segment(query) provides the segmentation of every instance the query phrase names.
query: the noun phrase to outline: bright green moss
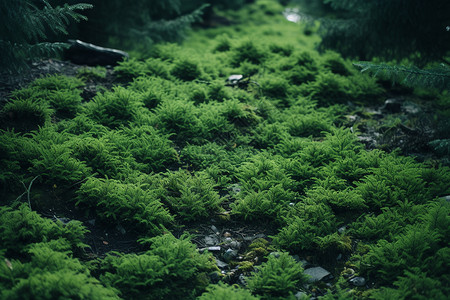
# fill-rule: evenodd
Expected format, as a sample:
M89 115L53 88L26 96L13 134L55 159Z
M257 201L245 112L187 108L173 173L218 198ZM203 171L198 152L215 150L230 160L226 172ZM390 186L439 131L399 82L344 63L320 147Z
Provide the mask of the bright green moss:
M204 173L199 172L193 175L181 170L177 172L171 172L167 174L167 178L163 179L162 186L164 192L162 195L163 202L168 206L173 213L183 220L188 221L198 220L200 218L205 218L221 211L223 209L219 206L223 200L215 190L215 183Z
M249 291L244 289L237 286L232 286L221 284L214 285L210 285L207 289L207 291L202 294L197 300L227 300L231 299L242 300L256 300L261 298L252 295Z
M75 259L70 256L70 251L59 252L52 249L51 243L33 244L29 250L31 257L29 261L10 260L0 255L3 262L0 267L0 297L3 299L110 299L119 299L116 290L102 285L97 279L91 276L87 268L81 264L79 260Z
M159 234L164 230L164 226L169 226L173 219L167 210L158 199L154 191L150 190L144 190L139 186L132 184L125 184L115 180L91 178L83 184L77 192L77 205L94 209L99 217L105 221L112 222L117 222L131 228L137 229L150 235L155 235Z
M270 255L267 262L263 263L260 267L257 267L258 271L253 276L249 278L248 283L250 290L257 294L263 295L266 297L269 295L273 297L285 297L296 292L299 286L307 282L308 276L303 273L303 269L300 264L293 259L288 253L280 253L278 257L274 255Z
M142 239L141 243L150 245L150 249L142 254L126 254L114 253L107 256L102 262L101 268L103 273L100 277L101 281L118 289L123 297L145 297L145 299L195 299L195 297L204 291L209 282L201 283L197 280L203 274L211 272L217 269L209 253L199 254L194 244L193 245L185 235L178 239L170 234L166 234L150 239Z
M70 248L74 249L86 246L82 241L87 230L79 221L73 220L66 224L58 220L53 220L43 217L31 210L27 204L23 204L16 209L5 207L0 207L0 249L6 250L8 254L12 255L25 254L30 245L34 243L47 242L61 238L65 240Z
M106 78L107 74L107 69L104 67L99 66L95 67L82 67L77 70L77 78L81 79L83 81L87 81L102 80Z

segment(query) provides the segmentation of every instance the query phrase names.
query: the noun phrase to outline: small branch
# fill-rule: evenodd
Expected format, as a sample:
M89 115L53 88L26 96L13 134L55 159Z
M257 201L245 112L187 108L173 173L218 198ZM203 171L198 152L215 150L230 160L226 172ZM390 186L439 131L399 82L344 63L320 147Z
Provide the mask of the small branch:
M27 194L27 198L30 210L32 210L31 203L31 188L34 182L40 175L38 175L32 179L27 189L25 183L21 181L21 182L25 189L25 192L21 194L21 195L16 198L16 201L20 199L23 195Z

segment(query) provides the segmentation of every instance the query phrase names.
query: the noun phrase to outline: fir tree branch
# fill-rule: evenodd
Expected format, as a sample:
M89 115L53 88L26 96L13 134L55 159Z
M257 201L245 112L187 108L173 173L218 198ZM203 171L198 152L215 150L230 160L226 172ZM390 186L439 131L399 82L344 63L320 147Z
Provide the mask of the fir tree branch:
M367 72L371 74L375 77L379 77L379 78L392 81L395 83L399 83L409 87L418 87L431 88L441 90L446 90L450 89L450 68L444 65L436 68L428 69L420 69L415 67L391 66L384 64L375 64L367 62L360 62L352 64L356 67L360 68L362 72Z

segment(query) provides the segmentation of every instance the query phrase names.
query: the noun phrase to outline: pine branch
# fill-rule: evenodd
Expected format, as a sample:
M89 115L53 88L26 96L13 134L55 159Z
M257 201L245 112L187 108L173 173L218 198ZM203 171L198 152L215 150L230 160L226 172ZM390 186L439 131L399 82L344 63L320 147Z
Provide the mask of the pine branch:
M384 64L375 64L367 62L358 62L353 65L361 69L361 72L367 72L371 74L375 77L378 77L382 79L389 80L395 83L399 83L409 87L418 87L431 88L439 90L450 90L450 68L445 65L431 69L420 69L416 67L392 66Z
M67 34L67 27L71 21L77 22L88 19L78 12L92 7L92 5L82 3L71 5L66 3L62 6L53 7L47 0L2 0L0 3L0 50L2 54L0 58L0 68L9 72L18 71L26 67L27 60L30 60L55 56L67 44L44 42L47 38L47 34Z

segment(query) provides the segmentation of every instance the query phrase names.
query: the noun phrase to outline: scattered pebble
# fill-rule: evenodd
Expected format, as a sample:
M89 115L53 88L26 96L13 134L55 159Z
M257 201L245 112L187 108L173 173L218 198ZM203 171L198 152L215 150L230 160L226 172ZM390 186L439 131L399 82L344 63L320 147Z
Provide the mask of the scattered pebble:
M349 282L353 284L355 286L356 286L360 287L365 285L366 283L366 282L365 278L361 277L355 277L349 280Z
M331 275L331 273L323 268L321 267L314 267L312 268L311 268L304 270L304 273L310 276L309 282L316 282L321 280L330 275Z

